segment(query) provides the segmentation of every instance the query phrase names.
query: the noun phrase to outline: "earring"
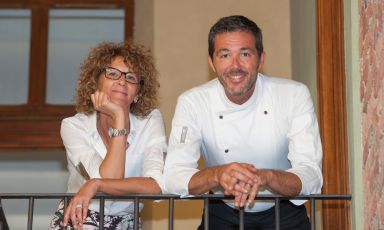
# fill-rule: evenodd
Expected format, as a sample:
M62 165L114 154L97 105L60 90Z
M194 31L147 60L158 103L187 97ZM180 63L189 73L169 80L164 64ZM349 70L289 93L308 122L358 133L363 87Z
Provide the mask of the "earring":
M134 99L134 103L137 103L138 99L138 97L135 97Z

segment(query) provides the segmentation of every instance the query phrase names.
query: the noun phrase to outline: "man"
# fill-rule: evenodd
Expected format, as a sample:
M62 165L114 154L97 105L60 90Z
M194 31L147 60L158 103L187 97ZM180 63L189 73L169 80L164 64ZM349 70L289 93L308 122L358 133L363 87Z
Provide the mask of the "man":
M321 170L322 150L317 121L310 95L307 88L303 84L290 80L268 77L258 72L263 66L265 55L263 48L261 30L254 22L243 16L231 16L220 19L209 31L209 63L218 78L186 92L179 97L173 121L164 173L166 192L184 195L192 195L210 192L235 196L235 200L210 201L209 216L209 229L238 229L237 207L245 207L245 229L275 229L274 201L253 202L256 194L278 194L286 196L320 193L322 185L322 174ZM310 229L310 224L302 201L282 201L280 225L281 229ZM206 168L199 171L196 166L201 152L205 160Z

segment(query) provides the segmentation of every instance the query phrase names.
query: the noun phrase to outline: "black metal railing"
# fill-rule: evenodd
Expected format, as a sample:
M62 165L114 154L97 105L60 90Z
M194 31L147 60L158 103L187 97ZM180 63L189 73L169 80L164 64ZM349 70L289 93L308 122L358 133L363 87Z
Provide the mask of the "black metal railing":
M140 200L169 200L169 208L168 229L173 230L174 226L174 204L175 200L204 200L204 228L207 230L209 225L208 211L209 209L209 200L216 199L230 199L232 198L222 195L217 195L207 194L190 197L181 198L180 196L171 194L155 195L136 194L128 195L111 195L99 194L94 198L100 200L100 229L103 229L104 223L104 207L105 199L122 199L131 200L134 204L134 228L137 230L139 221L139 204ZM311 230L315 230L315 200L351 200L352 196L349 194L342 195L328 194L322 194L320 195L304 195L293 197L288 197L276 195L260 195L255 198L255 200L270 200L275 201L275 229L280 230L280 201L285 200L308 200L310 203L310 214ZM35 199L64 199L64 207L66 207L70 198L75 194L65 193L0 193L0 208L2 210L1 201L7 199L26 199L29 201L28 210L27 230L32 230L33 223L34 203ZM8 227L4 213L0 209L0 230L7 230ZM240 209L239 212L239 229L244 230L244 210Z

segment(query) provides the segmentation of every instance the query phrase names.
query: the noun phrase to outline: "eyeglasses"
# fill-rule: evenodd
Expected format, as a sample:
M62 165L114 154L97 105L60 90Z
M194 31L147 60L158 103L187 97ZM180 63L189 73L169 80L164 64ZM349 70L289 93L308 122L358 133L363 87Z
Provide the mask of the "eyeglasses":
M144 83L144 81L139 79L134 73L130 72L123 72L115 68L111 67L104 67L103 70L105 74L105 77L112 80L119 80L124 74L125 81L131 84L136 84L143 85Z

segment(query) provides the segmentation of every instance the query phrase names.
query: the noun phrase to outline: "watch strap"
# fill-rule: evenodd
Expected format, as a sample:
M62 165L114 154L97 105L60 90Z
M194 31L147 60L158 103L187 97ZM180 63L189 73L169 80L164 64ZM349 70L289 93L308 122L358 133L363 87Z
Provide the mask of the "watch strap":
M109 128L108 135L111 139L113 137L124 136L125 134L125 137L128 133L127 129L117 129Z

